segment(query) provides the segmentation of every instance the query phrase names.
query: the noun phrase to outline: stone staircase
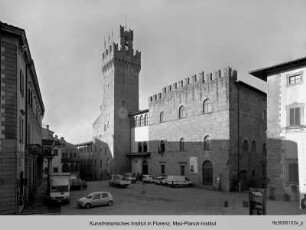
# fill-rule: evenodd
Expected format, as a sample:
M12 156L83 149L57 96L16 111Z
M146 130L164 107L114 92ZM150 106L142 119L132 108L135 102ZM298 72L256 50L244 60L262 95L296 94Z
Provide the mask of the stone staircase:
M46 202L47 190L47 180L44 180L41 185L40 185L34 198L30 204L26 207L23 210L20 214L23 215L59 215L60 213L60 206L50 205Z

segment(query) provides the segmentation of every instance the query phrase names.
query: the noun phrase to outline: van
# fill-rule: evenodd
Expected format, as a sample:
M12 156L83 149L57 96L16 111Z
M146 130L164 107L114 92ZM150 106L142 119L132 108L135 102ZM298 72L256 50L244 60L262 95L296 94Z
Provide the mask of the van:
M142 179L143 183L153 183L154 181L152 175L151 175L146 174L142 176Z
M175 187L175 188L183 186L186 186L191 187L192 185L192 183L187 177L179 175L169 175L164 179L165 183L171 187Z

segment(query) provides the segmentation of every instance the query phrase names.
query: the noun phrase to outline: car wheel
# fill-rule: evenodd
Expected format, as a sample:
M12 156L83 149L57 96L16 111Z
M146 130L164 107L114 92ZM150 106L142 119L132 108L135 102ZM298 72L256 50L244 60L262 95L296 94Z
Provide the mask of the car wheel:
M109 201L108 204L108 206L112 206L113 205L113 201Z
M86 210L87 209L91 208L91 204L89 203L88 202L85 206Z
M179 187L178 184L175 184L174 187L177 188Z

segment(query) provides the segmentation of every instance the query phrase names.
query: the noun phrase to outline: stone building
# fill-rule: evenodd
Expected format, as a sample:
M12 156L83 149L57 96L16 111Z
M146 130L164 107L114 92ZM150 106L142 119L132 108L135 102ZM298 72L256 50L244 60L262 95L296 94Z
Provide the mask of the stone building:
M306 90L305 78L306 68L306 56L299 59L252 71L251 75L268 82L267 99L267 172L269 193L267 194L273 199L286 199L297 200L299 197L299 192L306 195L306 159L305 155L306 149L306 115L305 110L306 98L305 94Z
M0 60L1 80L0 92L1 90L0 138L0 214L15 214L19 213L35 193L42 180L43 160L41 137L42 133L41 128L41 123L45 110L36 73L34 64L24 30L4 23L0 22L0 40L1 56Z
M90 141L83 143L77 144L77 151L80 158L80 176L81 178L89 181L94 180L105 180L109 178L110 173L110 169L112 166L112 157L109 150L104 143L96 139L94 141Z
M266 94L259 90L243 82L237 80L237 72L229 68L207 74L201 73L166 87L159 93L149 98L149 109L138 111L139 89L140 53L133 50L133 31L120 27L119 41L109 39L109 44L105 48L102 56L103 88L103 101L100 115L94 123L94 137L99 139L109 149L114 161L112 173L132 172L136 174L148 173L157 176L163 174L177 174L186 175L196 184L227 191L238 189L240 184L242 190L251 185L261 187L265 186L265 179L266 167L265 163L266 125Z
M214 73L205 74L201 73L163 88L162 92L149 97L149 110L131 115L131 122L136 125L132 130L131 153L127 155L132 158L132 172L150 173L154 176L163 175L184 175L190 178L195 184L225 191L237 190L240 183L242 191L250 186L265 187L265 143L266 119L265 115L266 97L265 93L245 83L237 80L237 72L229 67Z
M50 164L46 159L44 163L44 170L45 174L52 173L70 173L76 175L78 178L80 175L80 166L81 160L77 153L77 147L74 145L68 142L63 137L59 138L56 134L54 137L54 132L49 129L49 126L48 126L42 130L43 144L51 143L52 147L51 150L51 154L52 158Z

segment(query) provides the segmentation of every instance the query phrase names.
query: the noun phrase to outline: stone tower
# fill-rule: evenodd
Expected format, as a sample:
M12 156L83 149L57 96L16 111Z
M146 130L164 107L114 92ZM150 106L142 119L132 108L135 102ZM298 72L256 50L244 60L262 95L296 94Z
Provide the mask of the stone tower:
M130 150L130 123L129 114L139 110L139 74L141 67L141 52L133 50L133 31L120 26L119 36L116 37L112 34L109 35L107 41L104 42L104 50L102 56L103 90L103 95L100 119L99 120L100 126L99 139L104 142L107 147L105 151L109 151L113 158L112 173L122 173L130 170L130 163L126 155Z

